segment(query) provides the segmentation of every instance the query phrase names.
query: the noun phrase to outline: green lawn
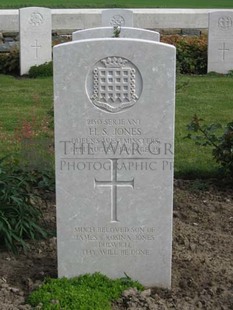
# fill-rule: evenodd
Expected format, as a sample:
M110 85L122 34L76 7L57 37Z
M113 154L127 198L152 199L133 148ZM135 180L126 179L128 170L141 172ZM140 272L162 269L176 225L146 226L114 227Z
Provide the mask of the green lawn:
M52 105L53 95L52 80L51 78L45 79L27 79L23 78L21 79L8 76L0 75L0 90L2 94L0 104L0 158L6 155L15 154L20 148L19 140L26 141L25 138L33 135L34 136L40 134L40 136L47 134L47 126L48 112Z
M127 2L123 0L116 0L112 1L102 0L65 0L27 0L29 1L21 0L0 0L0 8L18 8L28 6L41 6L55 8L76 8L80 7L85 8L112 8L117 7L140 8L233 8L233 0L210 0L206 1L200 0L146 0L128 0Z
M24 120L28 120L36 118L40 119L44 116L46 111L52 106L53 91L51 78L37 79L24 79L26 78L19 79L9 76L0 75L0 89L1 93L0 114L0 126L4 128L8 133L12 133L15 129L21 125Z
M196 114L205 121L206 124L218 123L225 125L231 121L233 121L233 77L215 76L205 76L184 76L177 79L177 83L176 116L175 147L175 173L178 175L182 175L186 174L195 175L202 174L207 175L212 173L217 165L214 162L211 155L211 148L196 146L193 141L182 138L187 135L186 125L190 122L193 115Z
M191 121L192 117L195 113L206 121L207 124L219 122L224 125L233 120L232 110L233 96L233 78L221 76L182 76L177 78L176 115L175 152L175 172L176 176L192 176L203 175L207 176L215 171L217 166L213 160L211 154L211 149L197 146L191 141L183 138L188 134L185 126ZM52 78L28 79L24 78L20 79L9 76L0 75L1 106L0 113L0 125L1 129L0 134L1 139L0 144L0 157L6 153L14 149L14 138L15 128L21 128L24 121L28 121L34 126L35 123L40 124L42 119L47 118L47 113L51 107L52 103Z

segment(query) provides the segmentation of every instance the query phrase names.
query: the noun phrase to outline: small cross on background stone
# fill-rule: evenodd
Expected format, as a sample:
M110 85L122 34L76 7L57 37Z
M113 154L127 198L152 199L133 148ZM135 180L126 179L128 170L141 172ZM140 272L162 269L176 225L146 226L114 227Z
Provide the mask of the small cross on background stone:
M35 48L35 59L39 58L38 57L38 51L40 47L41 49L41 45L38 45L38 40L35 40L35 45L31 45L32 48Z

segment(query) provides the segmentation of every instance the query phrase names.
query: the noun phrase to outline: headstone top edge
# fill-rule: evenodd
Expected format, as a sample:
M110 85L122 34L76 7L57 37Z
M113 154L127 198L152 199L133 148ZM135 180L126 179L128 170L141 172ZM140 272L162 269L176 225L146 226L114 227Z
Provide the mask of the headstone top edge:
M51 9L46 7L23 7L25 8L20 8L19 10L20 12L25 11L38 10L42 10L51 11Z
M213 11L209 11L208 15L213 15L226 14L224 13L230 14L228 13L233 14L233 10L232 9L226 10L227 9L223 10L219 10Z
M131 9L117 8L107 8L105 9L104 10L103 8L102 13L107 11L111 11L113 12L116 11L114 12L118 11L131 12L133 12L133 10Z
M133 42L138 42L151 44L163 47L165 47L176 50L176 47L170 44L165 43L151 40L140 39L134 38L93 38L89 39L85 39L59 44L53 47L54 50L62 48L65 48L71 45L80 45L86 42L87 43L91 43L103 41L104 42Z
M114 27L110 26L104 26L102 27L96 27L83 29L74 31L73 33L80 33L88 31L99 30L97 29L101 30L105 30L112 29L112 31ZM136 31L138 30L142 31L146 33L159 33L156 31L150 30L142 28L136 27L132 27L122 26L121 29L124 30L132 30Z

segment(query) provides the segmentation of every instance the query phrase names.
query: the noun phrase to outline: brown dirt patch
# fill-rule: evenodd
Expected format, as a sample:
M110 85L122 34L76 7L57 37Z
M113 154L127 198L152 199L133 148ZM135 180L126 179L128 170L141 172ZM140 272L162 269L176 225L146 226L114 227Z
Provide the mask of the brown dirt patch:
M120 300L113 305L113 310L134 309L172 309L187 310L195 309L220 310L233 309L233 190L229 185L220 189L212 183L203 183L203 181L191 181L175 180L174 206L173 260L172 275L172 291L154 288L148 289L141 293L132 289L125 292ZM4 248L0 248L0 310L31 309L29 305L25 305L25 297L40 284L46 276L57 277L56 250L56 237L45 240L30 242L31 248L26 254L21 252L17 257L8 252ZM45 223L50 229L55 230L55 204L51 202L43 206L43 212L45 216Z

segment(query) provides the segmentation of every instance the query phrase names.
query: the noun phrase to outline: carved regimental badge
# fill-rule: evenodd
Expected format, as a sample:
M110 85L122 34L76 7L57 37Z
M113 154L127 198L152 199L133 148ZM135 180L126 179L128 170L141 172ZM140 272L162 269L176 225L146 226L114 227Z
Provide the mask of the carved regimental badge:
M39 26L44 22L44 18L42 14L38 12L33 12L30 17L29 22L32 26Z
M116 16L113 16L110 22L110 25L113 26L124 26L125 24L125 20L123 16L119 15L114 15Z
M222 30L229 30L233 25L233 24L232 20L230 16L224 16L220 18L219 17L218 23L218 27Z
M89 98L94 105L99 108L106 111L113 113L132 107L136 103L140 96L142 89L142 81L141 76L139 71L134 64L128 60L124 58L120 57L108 57L99 61L95 66L92 72L92 80L89 76L89 83L88 92Z

